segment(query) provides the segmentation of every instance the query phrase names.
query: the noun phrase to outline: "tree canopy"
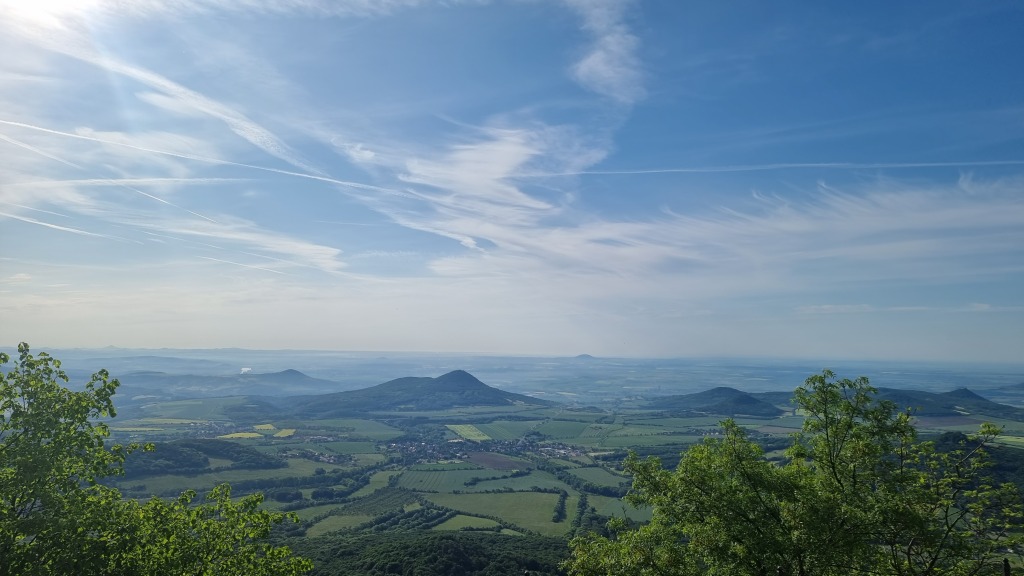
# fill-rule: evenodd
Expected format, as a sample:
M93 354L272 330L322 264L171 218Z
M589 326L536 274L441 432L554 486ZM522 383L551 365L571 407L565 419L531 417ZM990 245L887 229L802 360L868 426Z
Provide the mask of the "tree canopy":
M838 380L830 370L808 378L795 393L795 403L806 417L801 432L794 436L784 464L770 463L746 431L730 419L723 422L721 436L707 439L684 453L675 471L665 470L657 458L642 460L631 454L625 466L635 479L627 500L635 505L653 507L652 522L632 530L619 523L612 537L586 535L573 539L567 569L576 576L617 575L696 575L805 576L858 574L916 576L1001 574L1001 559L1020 543L1021 498L1012 484L994 485L984 473L989 464L986 448L1000 431L989 424L950 451L937 451L933 443L919 439L910 413L879 399L866 378Z
M303 574L311 568L310 561L293 556L288 549L263 543L272 526L286 520L286 515L260 510L261 495L253 495L234 501L228 485L216 487L203 504L196 502L196 494L190 490L171 502L156 498L143 502L123 498L117 489L99 483L100 479L120 473L127 454L141 447L105 444L110 434L105 420L116 415L112 398L119 384L103 369L78 391L64 386L69 381L58 360L43 352L33 357L27 344L21 343L11 370L0 370L0 559L0 574L37 575L65 574L250 576ZM0 353L0 367L12 362L9 355Z

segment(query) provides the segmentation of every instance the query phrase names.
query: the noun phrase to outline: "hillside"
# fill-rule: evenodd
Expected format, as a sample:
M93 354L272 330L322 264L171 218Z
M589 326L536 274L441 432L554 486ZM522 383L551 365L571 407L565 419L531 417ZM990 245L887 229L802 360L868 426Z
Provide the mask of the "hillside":
M719 387L692 394L668 396L650 399L648 407L676 414L699 413L723 416L749 416L772 417L780 415L792 394L783 392L749 393L727 387ZM971 415L1002 418L1020 421L1024 421L1024 410L989 400L966 388L960 388L949 392L937 393L916 390L880 388L877 395L881 399L892 401L901 409L909 408L917 416L946 416Z
M649 407L666 411L673 414L694 413L702 413L726 416L746 415L751 416L773 417L781 415L784 411L772 403L755 397L755 395L728 387L717 387L712 389L692 394L676 395L656 398L651 400Z
M289 399L292 414L302 417L326 417L385 411L413 411L444 410L458 407L477 406L505 406L518 404L540 406L551 406L557 403L528 396L503 391L487 385L463 370L456 370L435 378L425 377L406 377L393 380L365 389L321 395L296 397Z
M1024 421L1024 410L989 400L965 388L943 393L934 393L915 390L903 390L879 388L879 398L895 402L899 408L910 408L916 416L951 416L967 414Z
M244 395L265 396L276 396L335 391L341 386L335 382L311 377L297 370L289 369L280 372L264 373L248 373L223 376L218 375L175 374L156 371L139 371L126 373L118 378L122 386L120 393L125 398L147 396L147 402L154 399L203 398Z

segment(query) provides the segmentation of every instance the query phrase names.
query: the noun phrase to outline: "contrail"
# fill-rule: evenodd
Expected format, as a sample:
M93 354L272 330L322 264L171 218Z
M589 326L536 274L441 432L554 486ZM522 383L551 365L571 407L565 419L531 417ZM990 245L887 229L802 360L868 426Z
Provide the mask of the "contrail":
M186 178L170 177L145 177L143 178L94 178L72 179L52 179L41 181L31 181L6 184L6 186L17 186L28 187L39 186L43 187L56 184L87 185L99 185L122 184L137 185L175 183L194 183L198 184L232 182L245 182L250 180L241 178L190 177ZM53 160L63 161L54 157ZM75 165L76 169L82 167Z
M0 212L0 216L6 217L21 221L71 233L95 237L118 240L119 238L107 235L90 232L80 229L53 224L37 220L30 218L2 212Z
M97 181L115 185L137 193L162 203L184 211L198 217L214 223L218 221L188 209L177 205L151 194L144 192L126 184L116 179L90 179L94 182ZM2 134L0 134L0 139L11 143L53 160L81 170L86 170L81 166L62 159Z
M0 140L2 140L30 151L47 158L74 168L79 169L83 169L82 166L67 161L27 144L2 134L0 134Z
M140 151L207 163L240 167L291 176L321 181L357 189L387 193L402 196L407 196L407 194L397 190L322 176L230 161L219 159L147 148L125 143L112 141L94 137L60 131L18 122L0 120L1 124L25 128L62 136L128 148Z
M1015 166L1024 164L1024 160L995 160L991 161L931 162L905 163L847 163L843 162L825 163L789 163L737 165L626 170L602 170L553 173L536 173L515 175L519 178L534 178L588 175L633 175L683 173L720 173L765 171L793 169L899 169L954 167Z
M237 266L255 269L273 273L283 275L287 275L283 272L279 271L261 267L252 265L244 264L226 260L203 256L199 256L199 258L222 263L232 264Z

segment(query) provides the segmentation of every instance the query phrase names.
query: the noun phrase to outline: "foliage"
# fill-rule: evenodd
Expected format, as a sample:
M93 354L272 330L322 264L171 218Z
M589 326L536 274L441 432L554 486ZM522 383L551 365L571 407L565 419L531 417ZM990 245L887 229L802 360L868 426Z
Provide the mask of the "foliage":
M794 574L799 576L854 574L923 575L999 574L999 557L1019 543L1022 512L1018 493L1013 485L993 485L984 474L989 464L986 448L999 431L988 424L953 451L937 452L932 443L918 440L910 415L897 409L895 403L879 400L866 378L837 380L831 371L810 377L795 393L795 403L807 414L802 432L794 437L784 466L767 462L762 451L733 420L724 421L720 438L708 439L684 453L675 472L665 470L657 459L641 460L632 454L625 465L635 480L627 499L633 504L653 507L653 522L630 531L621 526L612 538L590 535L574 538L572 557L565 565L572 574L757 575Z
M196 494L189 490L175 500L167 501L155 498L144 504L127 499L116 511L124 527L116 535L108 534L114 553L110 555L104 571L110 574L151 574L211 576L228 575L267 576L303 574L311 568L309 560L292 556L290 550L263 542L274 525L282 521L283 515L259 509L262 495L251 495L232 502L230 486L221 484L207 496L207 505L193 505Z
M479 531L460 532L399 531L369 534L337 534L305 539L295 544L301 553L315 559L317 566L312 576L343 574L347 576L363 576L393 574L414 574L418 576L497 576L530 574L535 576L562 574L558 567L559 562L565 558L567 551L564 539L528 535L511 536Z
M102 419L116 416L112 399L118 385L105 371L97 372L81 391L72 391L62 384L69 382L58 361L44 352L34 357L25 343L18 345L19 356L9 372L0 371L0 556L3 560L2 573L25 575L73 574L161 575L300 574L312 567L307 560L292 557L288 549L272 547L259 542L285 516L258 510L261 497L252 496L233 502L226 484L212 491L209 504L193 505L195 493L188 491L170 503L156 498L144 503L123 499L118 490L98 483L100 479L120 473L126 456L137 446L105 446L110 431ZM11 358L0 353L0 366L9 364Z

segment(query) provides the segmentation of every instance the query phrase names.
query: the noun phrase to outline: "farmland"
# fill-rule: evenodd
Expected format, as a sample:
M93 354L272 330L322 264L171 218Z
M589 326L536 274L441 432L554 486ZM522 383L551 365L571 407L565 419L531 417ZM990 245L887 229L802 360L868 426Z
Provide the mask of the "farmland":
M232 419L231 410L242 402L237 399L211 399L211 403L178 401L152 404L111 429L116 439L175 441L180 438L222 438L277 462L272 468L238 455L210 454L207 468L182 474L175 470L118 481L131 496L168 496L187 487L205 491L222 482L231 482L238 493L264 492L266 508L295 512L300 520L298 533L313 538L408 530L565 538L578 530L600 528L609 517L624 517L641 522L650 518L650 510L631 508L622 498L630 483L621 471L621 462L630 449L672 463L686 447L717 435L720 417L697 413L682 415L635 408L603 411L515 405L463 407L447 411L383 412L340 418L267 418L246 422ZM778 456L774 447L800 428L802 417L789 410L777 417L742 417L735 419ZM918 418L919 427L926 433L975 430L982 419L967 415ZM1004 446L1024 446L1024 423L998 419L1007 434L1001 441Z

